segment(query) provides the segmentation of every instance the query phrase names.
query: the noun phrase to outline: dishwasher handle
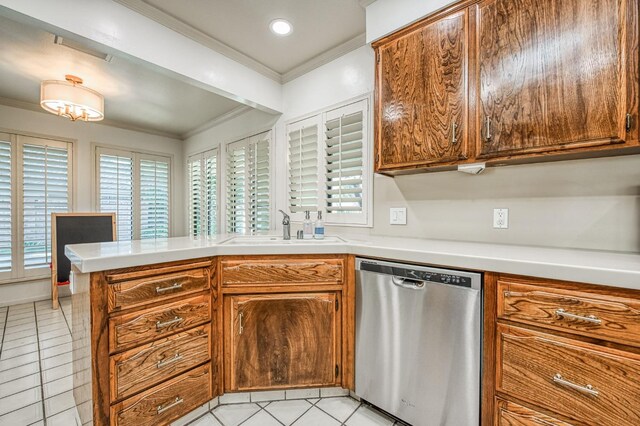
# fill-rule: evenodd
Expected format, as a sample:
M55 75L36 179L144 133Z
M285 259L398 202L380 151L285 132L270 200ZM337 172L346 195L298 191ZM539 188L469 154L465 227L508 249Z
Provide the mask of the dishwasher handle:
M397 276L392 276L392 280L393 284L399 287L415 290L420 290L424 288L426 283L425 281L403 277Z

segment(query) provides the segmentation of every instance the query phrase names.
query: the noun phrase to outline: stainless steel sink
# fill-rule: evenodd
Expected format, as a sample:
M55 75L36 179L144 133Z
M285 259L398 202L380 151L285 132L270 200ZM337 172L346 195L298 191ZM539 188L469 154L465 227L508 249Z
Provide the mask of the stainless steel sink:
M334 236L325 238L320 240L316 239L297 239L293 238L289 240L285 240L280 236L235 236L221 243L223 245L299 245L322 244L335 244L344 243L343 239Z

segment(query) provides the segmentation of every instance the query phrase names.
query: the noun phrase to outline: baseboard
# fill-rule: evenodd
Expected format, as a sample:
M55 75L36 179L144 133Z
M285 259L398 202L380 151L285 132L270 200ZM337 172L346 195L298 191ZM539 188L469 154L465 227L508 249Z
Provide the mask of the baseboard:
M0 285L0 307L8 306L51 299L51 295L50 280L39 280L37 281L29 281L14 283L7 283Z

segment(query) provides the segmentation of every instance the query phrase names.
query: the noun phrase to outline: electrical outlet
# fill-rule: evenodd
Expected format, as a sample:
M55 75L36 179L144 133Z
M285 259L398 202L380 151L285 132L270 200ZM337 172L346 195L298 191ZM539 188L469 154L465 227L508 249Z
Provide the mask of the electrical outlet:
M407 213L406 208L390 208L390 224L393 225L406 225L407 223Z
M505 208L501 209L494 209L493 218L493 228L498 229L507 229L508 227L509 214L509 210Z

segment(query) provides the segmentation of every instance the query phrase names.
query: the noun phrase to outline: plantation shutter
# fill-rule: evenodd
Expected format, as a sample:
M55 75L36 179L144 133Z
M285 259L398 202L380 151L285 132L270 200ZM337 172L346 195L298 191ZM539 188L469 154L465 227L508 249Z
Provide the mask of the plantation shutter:
M13 204L12 195L12 156L10 135L0 134L0 273L8 273L12 271L12 208Z
M217 211L218 205L217 192L218 188L217 181L217 150L212 150L204 153L205 175L204 174L206 202L206 234L210 236L217 234Z
M23 242L24 268L28 269L49 267L51 259L51 213L58 212L68 212L70 207L69 186L70 166L68 145L64 143L57 143L45 141L31 143L35 138L24 138L26 142L22 146L23 177L22 181L23 201Z
M190 235L195 236L201 235L203 231L203 189L202 178L203 174L202 159L202 155L198 155L189 157L187 167L189 195L189 231Z
M215 149L189 157L188 162L189 208L189 231L191 236L206 235L215 235L217 231L217 149Z
M229 144L227 150L227 231L231 233L244 233L269 230L270 224L270 131Z
M169 236L169 169L170 165L168 160L148 158L141 158L139 162L139 180L140 184L139 188L140 212L140 239L159 238L165 238Z
M333 110L325 113L325 165L324 176L325 208L327 212L327 222L365 224L367 220L364 209L364 157L363 144L366 139L365 115L366 111L366 100Z
M289 144L289 158L288 162L289 178L289 209L292 214L305 211L317 211L319 202L318 191L319 182L318 165L318 140L319 128L316 116L305 120L291 124L287 128L287 132Z
M117 223L117 237L119 241L128 241L133 239L133 187L134 165L133 156L127 153L113 154L99 151L99 210L102 212L115 212Z

